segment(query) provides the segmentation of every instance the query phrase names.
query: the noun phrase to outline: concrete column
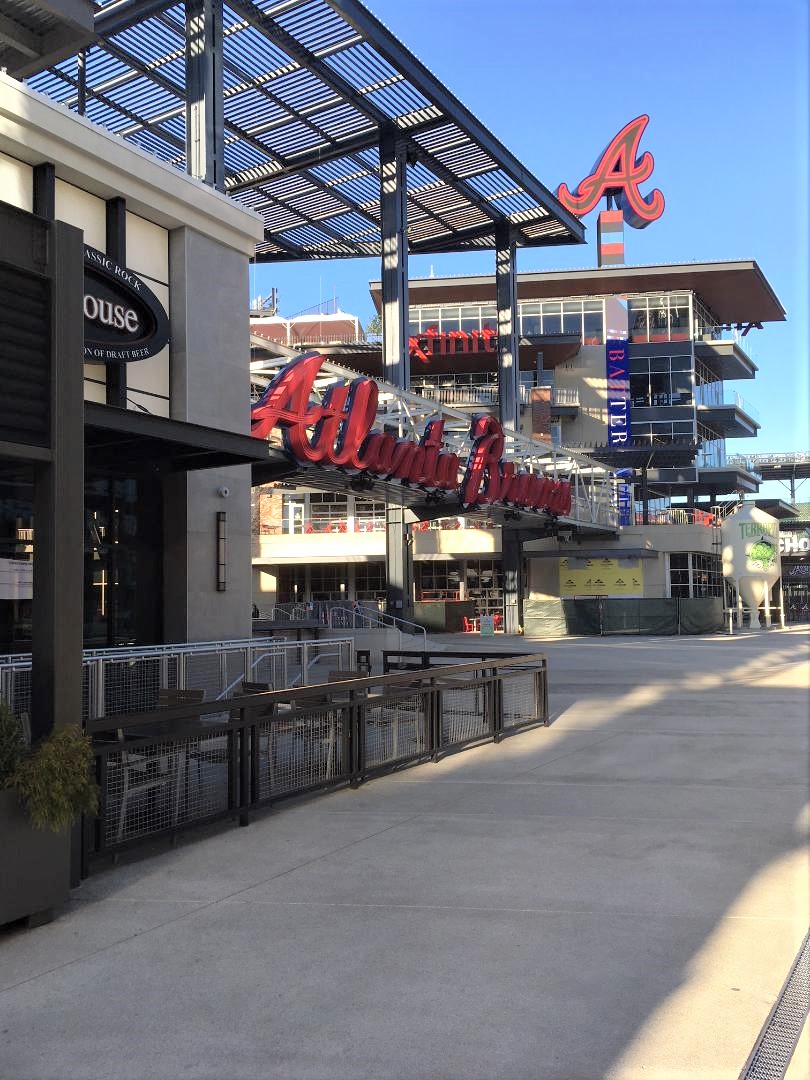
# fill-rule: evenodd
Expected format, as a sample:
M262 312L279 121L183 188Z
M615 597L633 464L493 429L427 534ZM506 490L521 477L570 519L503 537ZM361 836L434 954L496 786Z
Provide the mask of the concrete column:
M250 636L251 630L251 478L249 465L229 468L209 469L171 476L164 479L164 632L166 641L196 641ZM247 257L187 227L170 232L169 255L172 304L171 377L171 418L244 434L250 433L249 328L246 312L249 294ZM227 511L228 547L227 589L221 593L216 590L216 513ZM227 499L219 493L227 488Z
M392 131L383 133L380 144L382 247L382 266L383 378L401 389L408 389L410 384L410 361L408 347L407 212L406 191L406 144ZM409 620L413 618L413 573L411 536L402 507L388 507L386 515L386 568L388 613Z
M517 327L518 317L516 290L516 251L507 222L496 225L496 297L498 316L498 363L499 417L503 426L519 430L519 352Z
M507 634L516 634L522 622L522 546L519 531L511 529L502 529L502 570L504 586L504 629Z

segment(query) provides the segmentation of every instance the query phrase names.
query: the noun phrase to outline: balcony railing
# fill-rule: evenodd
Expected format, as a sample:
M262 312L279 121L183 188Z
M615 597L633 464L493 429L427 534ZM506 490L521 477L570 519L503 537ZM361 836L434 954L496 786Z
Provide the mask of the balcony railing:
M482 405L494 407L498 405L499 395L497 383L468 384L456 382L438 385L428 380L419 380L411 384L412 392L447 405ZM579 389L551 387L551 406L579 407ZM531 391L537 387L521 383L519 390L519 400L522 405L531 405Z
M354 533L383 533L387 527L384 519L362 522L345 519L333 519L328 521L319 521L307 520L293 527L288 522L281 525L262 525L261 536L274 535L342 535ZM414 523L412 530L418 532L445 530L481 529L498 527L494 521L484 518L452 516Z
M759 423L760 417L758 409L735 391L722 393L722 383L708 383L696 388L697 405L708 407L735 407Z

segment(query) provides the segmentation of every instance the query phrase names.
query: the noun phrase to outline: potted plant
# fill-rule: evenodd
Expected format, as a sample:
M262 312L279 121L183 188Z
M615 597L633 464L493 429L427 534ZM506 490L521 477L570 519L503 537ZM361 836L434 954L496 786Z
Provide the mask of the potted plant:
M33 925L50 920L54 907L66 899L69 891L70 825L84 813L96 813L98 805L98 789L91 777L92 753L90 741L77 727L59 727L33 746L28 746L19 723L5 703L0 700L0 867L0 925L25 917Z

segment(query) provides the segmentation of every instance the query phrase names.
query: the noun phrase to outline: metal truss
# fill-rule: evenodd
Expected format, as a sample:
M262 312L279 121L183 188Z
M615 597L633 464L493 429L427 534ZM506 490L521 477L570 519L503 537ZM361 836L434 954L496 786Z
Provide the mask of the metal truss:
M504 427L505 443L504 460L513 461L520 469L542 476L570 482L572 490L572 507L570 515L557 521L583 529L614 530L617 522L612 476L609 467L589 457L520 434ZM375 380L379 388L378 411L372 430L394 434L398 437L419 442L428 421L440 418L444 421L445 450L456 454L462 462L466 461L472 446L470 435L471 415L403 390L381 380ZM362 374L325 358L314 384L312 403L319 404L328 390L337 383L356 379ZM425 493L417 490L402 490L398 481L375 483L378 493L390 503L420 504L425 502ZM266 386L289 362L289 357L259 360L251 362L251 382L258 387ZM312 470L306 473L307 486L344 487L349 482L345 476L329 475L326 471ZM436 515L446 514L451 496L434 495L430 500L436 502ZM524 526L528 526L537 513L520 511ZM270 441L272 446L281 447L281 438L274 433ZM389 490L395 486L400 489L397 497ZM487 516L494 516L487 507Z
M95 39L83 52L29 78L30 85L178 168L199 176L263 216L266 237L257 250L257 261L381 256L380 143L393 136L407 145L406 189L409 250L415 252L493 249L497 228L519 247L583 242L584 227L366 8L353 0L193 0L96 0Z

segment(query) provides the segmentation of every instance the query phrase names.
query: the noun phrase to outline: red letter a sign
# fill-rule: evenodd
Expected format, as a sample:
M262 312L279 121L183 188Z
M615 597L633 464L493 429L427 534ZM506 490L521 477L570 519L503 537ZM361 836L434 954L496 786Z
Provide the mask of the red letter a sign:
M593 210L602 196L613 195L623 212L625 221L634 228L643 228L662 215L664 208L664 196L658 188L646 197L641 194L638 186L651 176L654 166L654 158L648 150L641 157L637 157L641 136L649 120L648 115L642 115L629 123L616 135L594 166L590 175L583 179L573 194L564 182L557 190L557 198L568 211L581 217Z

